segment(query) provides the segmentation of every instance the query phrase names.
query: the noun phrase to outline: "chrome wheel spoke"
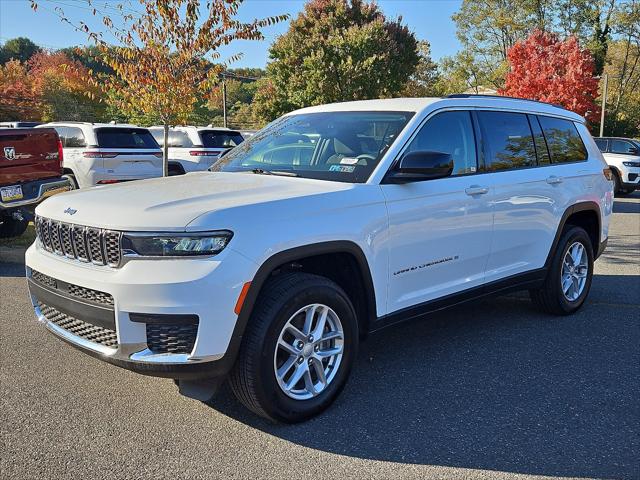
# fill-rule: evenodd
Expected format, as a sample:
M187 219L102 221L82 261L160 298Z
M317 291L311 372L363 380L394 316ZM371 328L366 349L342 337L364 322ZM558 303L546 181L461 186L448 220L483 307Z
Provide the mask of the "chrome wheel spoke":
M328 358L337 355L341 354L343 349L341 344L340 346L332 347L333 348L323 349L319 350L316 354L319 358Z
M289 379L286 383L286 390L292 390L308 371L308 366L306 362L297 365L293 373Z
M344 351L344 332L339 317L330 307L322 304L312 304L300 309L292 315L283 327L276 343L274 355L274 373L279 386L286 395L296 400L305 400L321 394L334 379L341 363Z

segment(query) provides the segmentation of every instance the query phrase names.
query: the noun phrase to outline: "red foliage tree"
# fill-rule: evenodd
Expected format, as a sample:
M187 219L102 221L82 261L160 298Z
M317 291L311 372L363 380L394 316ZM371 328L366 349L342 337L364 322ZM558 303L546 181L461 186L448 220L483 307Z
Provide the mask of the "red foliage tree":
M575 36L561 41L556 34L534 30L526 40L518 42L508 50L508 60L510 69L506 77L505 87L498 92L503 95L532 99L557 104L588 118L597 119L598 108L595 102L598 92L598 81L594 76L594 65L593 58L589 51L580 47Z

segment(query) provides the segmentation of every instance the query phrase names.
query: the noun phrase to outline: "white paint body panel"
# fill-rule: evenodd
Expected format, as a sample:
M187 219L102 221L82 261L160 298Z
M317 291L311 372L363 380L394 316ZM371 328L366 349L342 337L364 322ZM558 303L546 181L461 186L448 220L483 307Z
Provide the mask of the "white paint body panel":
M434 112L444 108L499 109L556 115L578 122L580 117L552 106L511 100L464 99L398 99L348 103L309 108L302 111L377 110L405 110L417 112L364 185L247 173L198 173L110 186L55 195L37 207L37 215L82 225L127 231L187 231L230 230L235 234L226 249L214 258L167 260L132 259L119 269L83 264L48 253L35 244L27 250L26 266L61 280L113 294L115 300L118 335L121 343L144 342L144 328L128 320L128 312L198 314L202 318L194 356L224 356L237 318L233 310L243 284L253 279L260 266L273 255L295 247L336 240L353 242L364 252L372 277L378 318L418 304L543 266L564 211L572 205L590 200L598 204L601 212L601 241L606 240L612 205L612 185L602 174L605 162L583 124L577 126L589 152L589 161L576 164L562 164L515 171L469 175L401 185L382 184L383 177L417 127ZM478 197L467 195L464 190L471 185L485 185L490 191ZM565 179L561 185L550 185L544 180L553 174ZM62 212L69 207L78 211L72 218ZM397 274L404 269L429 264L423 267Z

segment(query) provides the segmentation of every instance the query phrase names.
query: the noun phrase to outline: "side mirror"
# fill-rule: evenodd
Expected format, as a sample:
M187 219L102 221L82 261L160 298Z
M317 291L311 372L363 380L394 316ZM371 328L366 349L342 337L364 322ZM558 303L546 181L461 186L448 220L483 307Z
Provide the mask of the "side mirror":
M399 163L395 169L387 176L388 183L394 183L398 184L442 178L450 176L453 170L453 160L450 154L442 152L430 151L415 151L407 153L401 158Z

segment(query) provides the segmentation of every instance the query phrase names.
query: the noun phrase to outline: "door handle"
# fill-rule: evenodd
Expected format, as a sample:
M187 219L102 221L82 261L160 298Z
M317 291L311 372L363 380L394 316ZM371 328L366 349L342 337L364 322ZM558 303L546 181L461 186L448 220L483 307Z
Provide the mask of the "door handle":
M465 189L466 194L471 196L476 195L480 195L485 194L489 192L489 188L476 185L473 185Z
M559 184L563 182L563 179L564 178L553 175L546 179L546 182L549 184Z

